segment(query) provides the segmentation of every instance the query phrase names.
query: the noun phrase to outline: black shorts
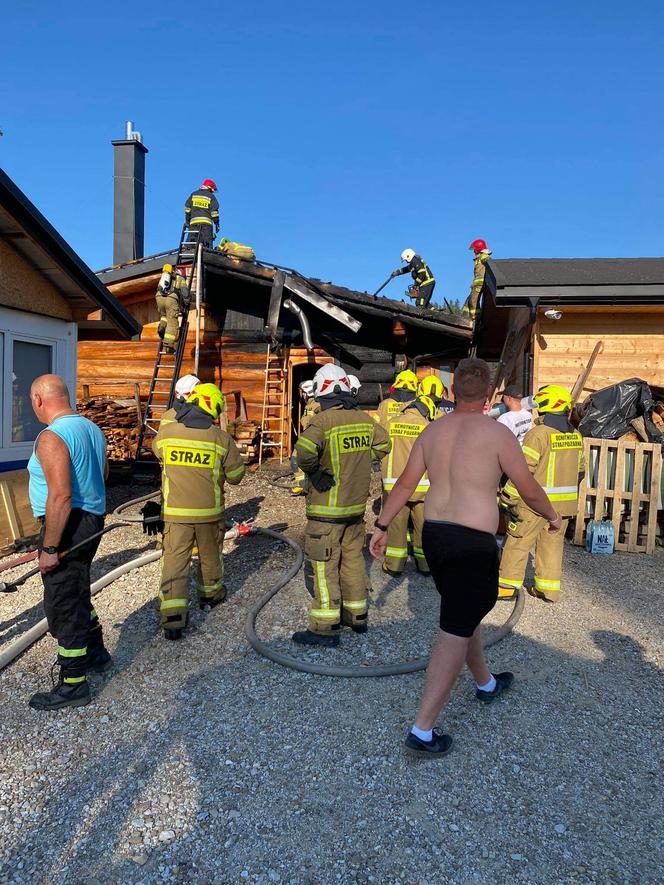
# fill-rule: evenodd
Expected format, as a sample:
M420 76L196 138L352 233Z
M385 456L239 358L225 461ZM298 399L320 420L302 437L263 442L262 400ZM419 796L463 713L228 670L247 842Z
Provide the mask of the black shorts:
M441 598L440 627L444 632L463 637L470 637L482 620L494 607L498 596L499 552L495 536L490 533L443 521L425 520L422 539L424 555Z

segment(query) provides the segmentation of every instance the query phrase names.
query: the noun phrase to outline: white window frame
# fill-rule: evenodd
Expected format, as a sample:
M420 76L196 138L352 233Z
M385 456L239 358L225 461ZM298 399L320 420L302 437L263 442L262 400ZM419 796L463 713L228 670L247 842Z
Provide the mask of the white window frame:
M63 377L75 402L76 386L77 324L13 309L0 308L0 415L2 420L0 430L0 470L4 462L26 462L33 450L34 441L12 442L12 394L13 344L15 340L51 347L51 371Z

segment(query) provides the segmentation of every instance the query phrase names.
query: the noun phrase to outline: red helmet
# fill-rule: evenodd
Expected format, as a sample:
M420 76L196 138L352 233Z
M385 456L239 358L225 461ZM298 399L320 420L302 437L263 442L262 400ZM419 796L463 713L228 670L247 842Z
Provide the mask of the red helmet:
M202 183L201 187L206 187L211 189L213 191L217 191L217 186L215 182L213 180L209 179L205 179Z
M471 243L469 248L476 254L480 253L479 252L487 250L487 245L485 240L481 239L476 239Z

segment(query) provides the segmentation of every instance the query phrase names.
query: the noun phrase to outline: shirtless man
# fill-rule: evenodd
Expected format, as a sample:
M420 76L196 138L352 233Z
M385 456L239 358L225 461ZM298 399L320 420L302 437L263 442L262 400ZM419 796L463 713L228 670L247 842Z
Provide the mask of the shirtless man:
M377 559L385 553L388 525L409 499L426 470L431 485L425 501L423 551L441 598L440 633L430 657L423 694L415 722L405 741L407 752L436 759L451 750L452 738L434 727L465 661L477 685L476 698L488 703L508 688L514 679L511 673L490 674L485 660L479 625L496 603L498 592L499 557L495 536L498 525L497 489L502 473L508 474L526 505L549 521L552 534L560 530L562 522L540 485L533 478L515 436L507 428L482 415L490 384L490 368L479 358L461 360L454 375L455 412L433 422L418 437L405 468L386 501L370 543L370 553Z

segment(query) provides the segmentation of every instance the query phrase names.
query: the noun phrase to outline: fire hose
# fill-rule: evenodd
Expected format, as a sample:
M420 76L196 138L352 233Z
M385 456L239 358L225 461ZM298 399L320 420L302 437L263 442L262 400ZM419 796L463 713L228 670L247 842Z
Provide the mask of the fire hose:
M304 562L304 554L301 545L277 530L245 524L236 525L225 533L224 540L257 533L270 537L291 547L295 554L295 560L288 570L276 579L273 585L249 610L245 624L245 633L248 641L254 650L271 661L296 671L341 678L362 678L401 675L426 669L428 659L423 657L406 662L365 666L338 666L313 663L275 650L257 634L256 621L261 612L276 595L283 588L297 575ZM112 524L62 554L64 556L94 539L115 529L131 523L143 523L143 517L136 514L124 514L127 509L158 497L160 492L152 492L119 505L111 514L122 521ZM137 568L160 559L162 550L151 550L115 568L91 584L91 595L95 595L123 575ZM0 655L0 671L49 630L45 617L11 643ZM485 642L485 649L495 645L511 633L522 614L525 602L522 589L517 595L511 612L506 622L492 631ZM14 592L31 577L39 573L39 568L34 568L13 582L0 582L0 592ZM22 564L15 560L6 567Z

